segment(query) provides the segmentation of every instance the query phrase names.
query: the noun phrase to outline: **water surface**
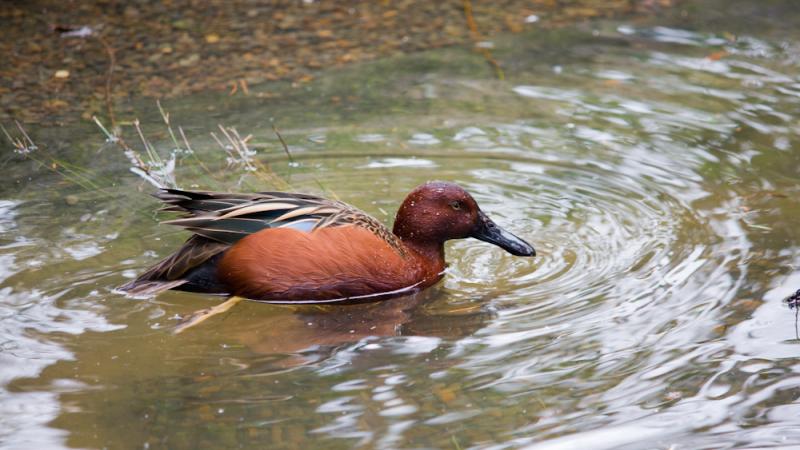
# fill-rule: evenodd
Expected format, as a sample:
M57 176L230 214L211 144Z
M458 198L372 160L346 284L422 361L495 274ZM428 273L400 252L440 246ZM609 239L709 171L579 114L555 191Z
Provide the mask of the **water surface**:
M368 305L294 308L246 303L176 337L169 332L181 316L220 302L219 298L171 292L149 300L127 299L112 290L181 244L186 234L157 224L152 187L130 172L126 158L93 129L33 130L46 152L90 170L101 189L86 191L18 156L4 157L0 204L0 444L4 448L730 448L800 444L797 397L800 369L793 314L780 300L800 287L800 234L797 230L800 127L800 12L789 2L697 2L656 21L602 23L504 37L493 44L508 79L499 82L479 55L458 47L392 59L329 73L300 88L277 84L260 88L287 94L243 99L206 95L163 104L192 138L193 148L213 177L190 156L182 155L175 174L182 187L252 190L276 187L228 162L206 133L221 122L253 135L258 157L295 190L335 195L389 223L398 204L411 187L430 179L454 180L467 188L496 222L530 241L539 251L535 259L516 258L474 239L448 244L448 276L437 286L417 295ZM164 156L172 147L153 105L142 105L143 124ZM295 158L290 164L270 130L269 119L277 120Z

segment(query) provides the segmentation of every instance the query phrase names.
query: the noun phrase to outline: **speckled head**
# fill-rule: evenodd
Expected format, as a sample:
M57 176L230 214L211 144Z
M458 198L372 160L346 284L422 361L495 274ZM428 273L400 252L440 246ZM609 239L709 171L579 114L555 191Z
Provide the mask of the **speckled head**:
M442 243L448 240L472 237L496 245L517 256L535 256L535 249L523 240L499 227L487 216L483 213L472 196L457 184L438 181L432 181L419 186L410 192L398 210L394 226L394 234L401 238L404 242L421 244L430 243Z

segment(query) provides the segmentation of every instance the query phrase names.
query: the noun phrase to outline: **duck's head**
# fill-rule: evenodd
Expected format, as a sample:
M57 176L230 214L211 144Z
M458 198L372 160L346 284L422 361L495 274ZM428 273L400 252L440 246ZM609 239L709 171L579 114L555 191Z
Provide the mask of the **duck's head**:
M515 256L535 256L536 252L532 246L518 237L496 225L487 215L483 213L471 195L459 186L453 183L434 181L419 186L410 192L398 210L394 226L394 234L406 242L421 244L440 244L448 240L472 237L498 246Z

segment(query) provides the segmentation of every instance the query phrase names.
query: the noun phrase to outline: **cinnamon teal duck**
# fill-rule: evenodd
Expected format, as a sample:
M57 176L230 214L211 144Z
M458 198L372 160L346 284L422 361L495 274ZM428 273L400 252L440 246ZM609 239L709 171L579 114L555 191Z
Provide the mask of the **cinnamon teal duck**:
M119 289L131 295L152 295L168 289L235 296L272 303L316 303L371 300L412 293L430 286L442 278L445 265L444 241L472 237L498 246L515 256L535 256L535 249L523 240L502 229L483 213L471 195L458 185L446 182L428 182L411 191L400 206L391 232L375 218L347 204L311 195L279 192L240 194L164 189L154 195L166 204L162 210L183 213L183 217L165 223L181 227L193 233L180 249Z

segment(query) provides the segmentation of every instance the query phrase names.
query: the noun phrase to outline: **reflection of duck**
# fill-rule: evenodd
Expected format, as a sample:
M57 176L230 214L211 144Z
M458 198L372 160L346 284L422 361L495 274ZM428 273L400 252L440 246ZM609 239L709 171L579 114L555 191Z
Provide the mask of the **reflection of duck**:
M155 195L167 204L164 210L184 212L186 217L168 222L195 233L178 251L120 289L134 295L153 294L169 289L231 295L269 302L287 303L349 301L382 298L418 291L432 285L441 278L445 266L443 245L446 240L473 237L499 246L515 256L532 256L536 253L529 244L495 225L480 209L474 199L458 185L442 182L429 182L414 189L399 207L392 233L371 216L346 204L309 195L274 192L251 194L232 194L164 189Z
M251 316L242 314L231 316L220 324L220 333L233 336L252 351L264 355L284 355L313 350L315 354L325 355L345 345L355 343L369 337L416 336L434 336L438 338L457 338L469 335L483 327L493 315L484 308L486 302L474 302L476 307L456 312L451 310L433 311L426 306L439 295L424 292L378 302L355 304L333 308L325 305L292 307L288 310L277 311L254 322ZM307 362L305 358L297 356L279 365L292 366Z

